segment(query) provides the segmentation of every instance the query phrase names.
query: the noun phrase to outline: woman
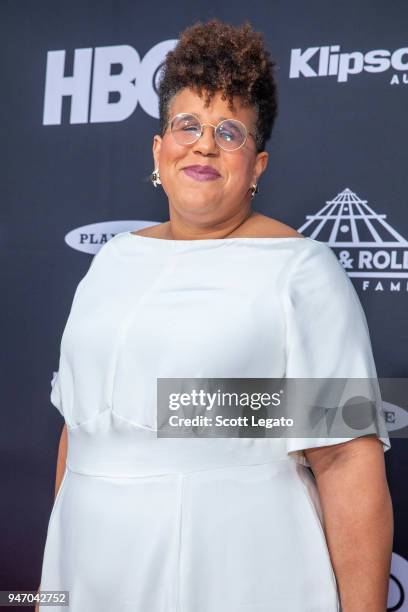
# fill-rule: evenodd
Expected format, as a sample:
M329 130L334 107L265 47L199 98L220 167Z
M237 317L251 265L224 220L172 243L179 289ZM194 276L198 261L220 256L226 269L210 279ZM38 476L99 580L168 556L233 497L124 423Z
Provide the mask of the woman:
M215 20L186 29L166 59L159 87L161 135L153 137L154 185L162 185L169 202L169 221L140 231L119 233L99 251L77 289L62 340L59 367L52 380L51 400L65 418L57 469L57 494L49 524L42 571L41 589L69 591L72 612L336 612L385 611L392 544L392 508L384 468L384 451L391 446L386 432L354 438L262 438L176 439L157 437L156 378L191 378L376 377L365 315L350 280L327 245L305 237L283 223L252 211L251 204L269 157L265 149L276 116L276 90L270 58L261 36L247 24L238 29Z

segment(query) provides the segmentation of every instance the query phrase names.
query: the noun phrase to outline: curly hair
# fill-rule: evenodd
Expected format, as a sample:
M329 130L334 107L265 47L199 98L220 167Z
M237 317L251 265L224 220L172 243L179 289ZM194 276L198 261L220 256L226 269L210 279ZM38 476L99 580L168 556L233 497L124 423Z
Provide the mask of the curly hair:
M214 18L205 23L197 22L183 31L174 49L166 54L158 86L160 127L160 132L163 137L169 118L169 108L172 97L186 87L193 89L201 97L204 90L206 94L205 106L209 105L212 98L216 92L221 91L223 100L228 99L228 106L231 111L233 107L233 96L239 96L242 106L253 106L257 112L256 127L256 143L258 152L264 151L266 142L270 137L277 113L277 90L273 72L276 63L265 47L263 35L253 30L248 20L240 27L233 27Z

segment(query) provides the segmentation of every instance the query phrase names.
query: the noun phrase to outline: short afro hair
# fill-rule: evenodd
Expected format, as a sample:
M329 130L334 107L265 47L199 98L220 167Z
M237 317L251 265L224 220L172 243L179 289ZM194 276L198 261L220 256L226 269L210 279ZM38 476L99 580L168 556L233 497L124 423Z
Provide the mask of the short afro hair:
M247 21L240 27L233 27L214 18L205 23L197 22L183 31L174 49L166 54L158 86L160 127L160 132L163 137L168 123L170 102L174 95L186 87L195 90L201 97L203 92L207 93L205 106L208 106L215 93L221 91L223 100L228 99L230 111L232 110L233 96L239 97L243 106L253 106L257 112L256 129L256 144L258 153L264 150L266 142L270 137L277 113L277 90L273 72L276 63L266 48L262 34L253 30L251 24Z

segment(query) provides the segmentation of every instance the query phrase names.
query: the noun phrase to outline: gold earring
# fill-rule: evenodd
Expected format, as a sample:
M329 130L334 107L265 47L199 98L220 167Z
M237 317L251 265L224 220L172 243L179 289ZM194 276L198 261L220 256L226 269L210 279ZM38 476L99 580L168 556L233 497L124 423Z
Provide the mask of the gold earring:
M251 197L252 199L256 196L254 195L260 192L259 191L257 184L253 184L251 187Z
M156 188L159 183L161 185L160 175L159 174L159 170L157 169L155 169L152 173L150 178L155 188Z

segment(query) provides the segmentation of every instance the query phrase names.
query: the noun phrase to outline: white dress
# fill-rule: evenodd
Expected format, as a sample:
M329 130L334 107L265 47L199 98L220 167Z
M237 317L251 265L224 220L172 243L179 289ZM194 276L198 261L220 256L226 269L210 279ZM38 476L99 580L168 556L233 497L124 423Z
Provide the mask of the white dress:
M340 608L336 582L326 542L319 496L302 449L342 442L346 439L254 438L183 439L157 438L156 377L278 378L283 377L376 377L367 323L355 289L331 249L324 243L302 237L178 240L157 239L120 232L105 244L93 259L90 268L77 287L62 338L58 372L52 378L51 402L60 412L68 427L68 450L66 470L50 516L42 568L41 590L69 590L70 607L53 607L54 611L91 612L337 612ZM387 433L379 435L385 451L391 446Z

